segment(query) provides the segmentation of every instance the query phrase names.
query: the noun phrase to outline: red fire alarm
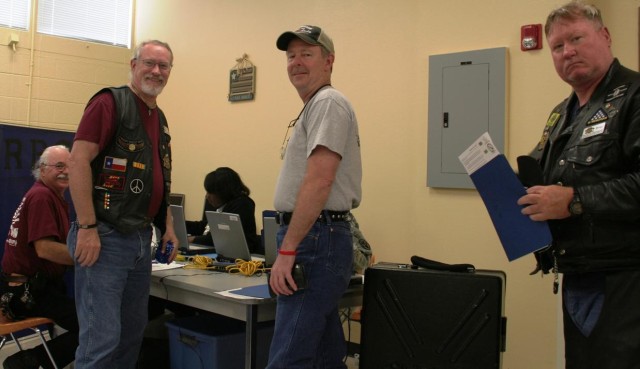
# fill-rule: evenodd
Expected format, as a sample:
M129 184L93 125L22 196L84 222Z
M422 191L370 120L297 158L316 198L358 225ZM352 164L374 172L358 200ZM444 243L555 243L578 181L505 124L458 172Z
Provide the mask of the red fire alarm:
M525 25L521 27L521 51L527 51L534 50L542 48L542 24L531 24L529 25Z

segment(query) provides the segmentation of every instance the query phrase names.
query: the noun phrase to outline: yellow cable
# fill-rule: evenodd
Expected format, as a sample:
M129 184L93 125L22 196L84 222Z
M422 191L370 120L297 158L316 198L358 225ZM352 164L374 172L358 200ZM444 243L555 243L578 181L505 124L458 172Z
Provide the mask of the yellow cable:
M208 269L209 265L213 264L213 260L212 258L201 255L195 255L194 257L190 258L191 264L188 264L183 267L186 269Z
M247 276L251 276L257 273L267 272L270 268L265 268L262 261L247 261L240 259L236 259L234 264L230 265L225 268L228 273L238 273ZM214 268L210 267L214 260L212 258L200 255L197 255L187 259L191 261L191 263L184 266L185 269L200 269L205 270Z
M236 259L234 265L227 266L226 268L229 273L239 273L246 276L251 276L259 272L261 273L269 270L269 268L265 268L262 261L247 261L240 259Z

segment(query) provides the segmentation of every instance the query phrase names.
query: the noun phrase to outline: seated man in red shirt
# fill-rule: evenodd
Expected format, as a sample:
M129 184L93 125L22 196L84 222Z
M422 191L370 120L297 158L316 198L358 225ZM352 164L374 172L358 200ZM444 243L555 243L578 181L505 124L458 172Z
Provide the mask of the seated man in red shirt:
M66 270L73 262L65 242L69 228L69 206L63 196L68 187L68 176L67 161L69 157L69 149L60 145L46 148L40 158L35 164L33 172L36 181L23 198L15 213L5 242L0 283L1 307L6 319L18 319L30 316L41 316L50 318L67 331L47 342L58 367L63 368L73 361L78 343L78 325L74 300L67 296L63 277ZM44 348L40 345L32 349L19 352L7 358L2 365L6 369L37 368L41 366L46 369L52 367Z

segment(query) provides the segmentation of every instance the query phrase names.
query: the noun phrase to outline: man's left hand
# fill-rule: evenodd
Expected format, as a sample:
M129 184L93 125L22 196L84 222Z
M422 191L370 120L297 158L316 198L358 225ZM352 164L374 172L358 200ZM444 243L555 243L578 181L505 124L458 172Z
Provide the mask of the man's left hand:
M295 262L295 255L278 255L271 269L269 283L272 290L278 295L292 295L297 290L297 286L291 274L291 272Z

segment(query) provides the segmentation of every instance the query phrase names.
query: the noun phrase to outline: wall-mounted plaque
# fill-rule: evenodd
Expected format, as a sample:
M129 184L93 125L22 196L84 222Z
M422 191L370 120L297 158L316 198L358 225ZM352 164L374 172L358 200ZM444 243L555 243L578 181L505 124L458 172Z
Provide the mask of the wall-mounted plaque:
M237 63L230 71L230 77L229 81L230 83L228 100L232 102L239 101L253 100L255 95L255 84L256 68L248 59L247 54L243 54L242 58L235 59Z

